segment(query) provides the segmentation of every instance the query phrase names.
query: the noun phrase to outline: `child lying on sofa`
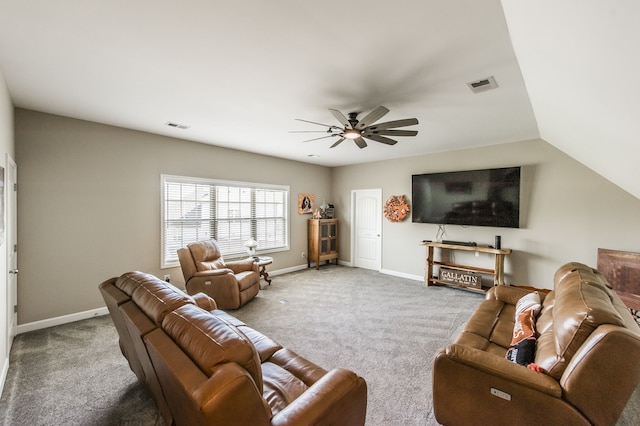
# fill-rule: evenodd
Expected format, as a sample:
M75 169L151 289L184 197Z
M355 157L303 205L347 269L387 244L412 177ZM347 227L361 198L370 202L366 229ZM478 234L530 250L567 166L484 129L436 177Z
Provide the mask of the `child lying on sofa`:
M535 358L536 342L535 317L541 309L541 304L538 292L532 292L520 299L516 306L515 321L513 335L510 347L506 354L506 358L515 363L525 366L533 371L543 372L542 368L533 362Z

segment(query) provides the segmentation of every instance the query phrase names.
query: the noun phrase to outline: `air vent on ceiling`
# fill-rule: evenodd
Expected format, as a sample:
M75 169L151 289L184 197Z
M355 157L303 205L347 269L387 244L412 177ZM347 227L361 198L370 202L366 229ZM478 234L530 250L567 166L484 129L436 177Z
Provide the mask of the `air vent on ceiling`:
M164 124L170 127L181 129L188 129L190 126L180 124L171 122L167 122Z
M479 80L467 83L472 92L477 93L497 88L498 86L493 75L484 79Z

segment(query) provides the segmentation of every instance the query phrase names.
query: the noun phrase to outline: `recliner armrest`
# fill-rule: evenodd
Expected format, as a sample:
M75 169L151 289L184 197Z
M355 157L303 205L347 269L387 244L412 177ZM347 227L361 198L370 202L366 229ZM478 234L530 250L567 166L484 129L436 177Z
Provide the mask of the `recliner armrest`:
M438 357L445 356L451 360L468 366L491 375L550 395L557 398L561 398L562 394L562 390L559 383L549 375L539 372L534 371L496 355L477 349L457 344L451 344L437 354L435 363Z
M289 425L312 424L316 425L335 424L364 425L366 415L367 395L366 381L351 371L341 368L336 368L325 375L310 387L300 396L272 418L272 425Z
M221 269L217 269L201 271L196 272L193 276L193 278L198 277L198 278L203 277L212 277L225 275L229 274L233 274L232 270L227 268L223 268Z
M487 293L486 299L494 299L502 302L508 304L515 306L520 298L532 292L532 290L513 286L504 286L501 285L492 287Z
M225 262L226 266L233 271L234 275L242 272L251 271L258 273L258 267L254 262L254 258L248 258L246 259L238 260Z

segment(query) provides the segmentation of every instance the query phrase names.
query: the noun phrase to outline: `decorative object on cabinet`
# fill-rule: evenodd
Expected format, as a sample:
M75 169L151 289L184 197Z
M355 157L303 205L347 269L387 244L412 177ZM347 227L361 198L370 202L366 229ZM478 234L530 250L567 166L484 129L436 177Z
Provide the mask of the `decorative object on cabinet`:
M475 278L477 274L493 276L493 285L505 285L504 278L504 257L511 253L511 249L498 249L487 247L472 245L463 245L449 244L427 241L423 241L418 244L427 246L427 254L425 272L424 285L428 286L432 284L441 284L459 287L471 290L481 291L485 291ZM453 250L470 251L478 253L489 253L495 256L494 265L494 269L483 268L469 265L465 265L442 261L436 261L434 258L434 248ZM434 277L434 266L457 271L457 275L449 275L442 280L440 276Z
M323 200L318 209L316 209L317 214L314 214L314 218L330 219L334 218L334 205L325 201L327 200L323 198Z
M400 195L396 196L391 196L386 202L384 208L384 216L391 222L399 222L404 220L410 212L410 209L408 201L404 195Z
M314 194L304 194L300 193L302 194L298 194L298 214L312 214L313 212Z
M308 222L308 267L311 267L311 261L315 262L316 269L319 269L320 262L324 261L328 262L334 258L337 265L338 256L338 219L310 219Z

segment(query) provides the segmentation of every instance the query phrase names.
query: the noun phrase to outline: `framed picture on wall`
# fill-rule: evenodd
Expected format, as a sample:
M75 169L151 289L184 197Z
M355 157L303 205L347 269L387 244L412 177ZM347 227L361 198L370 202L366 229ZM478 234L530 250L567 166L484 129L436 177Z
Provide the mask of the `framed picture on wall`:
M313 208L314 196L311 194L298 194L298 214L313 214Z

